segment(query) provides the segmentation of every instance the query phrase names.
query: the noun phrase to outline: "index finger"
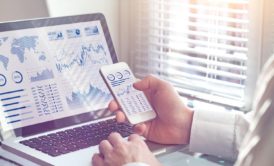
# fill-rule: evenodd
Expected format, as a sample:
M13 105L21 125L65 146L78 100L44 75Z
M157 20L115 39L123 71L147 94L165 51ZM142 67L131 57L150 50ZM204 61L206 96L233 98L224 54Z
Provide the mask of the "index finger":
M116 147L120 145L121 143L122 145L124 141L125 143L125 141L122 136L118 133L116 132L111 133L108 137L108 140L113 147Z
M108 108L111 112L114 112L119 110L119 106L117 102L114 100L113 100L109 103Z

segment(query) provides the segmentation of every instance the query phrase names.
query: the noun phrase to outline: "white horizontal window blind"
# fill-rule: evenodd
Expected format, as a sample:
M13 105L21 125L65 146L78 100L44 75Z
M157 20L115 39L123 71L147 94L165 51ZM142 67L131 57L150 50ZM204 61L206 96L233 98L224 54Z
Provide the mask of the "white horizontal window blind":
M137 76L143 77L149 74L153 74L157 75L173 84L181 94L213 102L240 108L244 106L245 101L244 96L247 74L248 46L247 48L249 31L248 27L249 19L248 14L249 0L137 0L135 8L136 8L137 24L135 28L135 43L132 57L134 57L134 69Z

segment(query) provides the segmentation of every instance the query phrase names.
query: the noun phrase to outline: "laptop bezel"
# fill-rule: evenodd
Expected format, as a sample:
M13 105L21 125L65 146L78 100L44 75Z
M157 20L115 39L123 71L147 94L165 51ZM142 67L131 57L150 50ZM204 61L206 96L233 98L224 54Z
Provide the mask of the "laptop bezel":
M114 47L110 34L104 15L101 13L95 13L93 14L88 14L69 16L56 17L27 20L11 22L0 23L0 33L3 32L19 30L53 26L85 22L96 21L100 21L105 37L109 50L113 63L117 63L118 59ZM16 137L20 136L24 137L41 133L62 128L83 123L99 119L114 116L108 112L105 107L105 109L95 110L77 115L67 117L50 121L45 122L32 125L20 128L17 128L13 130ZM98 113L100 116L99 118Z

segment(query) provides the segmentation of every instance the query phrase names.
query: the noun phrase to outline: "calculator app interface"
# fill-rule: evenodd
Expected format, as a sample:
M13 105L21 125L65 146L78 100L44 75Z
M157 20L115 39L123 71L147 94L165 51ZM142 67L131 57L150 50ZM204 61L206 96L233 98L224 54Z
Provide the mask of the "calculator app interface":
M131 72L130 70L124 69L125 70L113 71L112 73L108 73L106 77L107 80L109 84L112 88L112 90L116 96L117 100L119 100L120 104L124 111L126 111L128 115L130 115L143 112L150 111L152 110L152 108L148 102L143 92L135 89L133 86L134 81L135 83L135 78Z

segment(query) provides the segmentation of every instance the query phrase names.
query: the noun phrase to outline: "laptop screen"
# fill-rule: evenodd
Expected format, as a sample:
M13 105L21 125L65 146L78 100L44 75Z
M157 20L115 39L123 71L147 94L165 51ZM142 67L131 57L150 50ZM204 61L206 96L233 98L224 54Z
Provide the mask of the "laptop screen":
M108 116L111 116L105 109L107 105L112 98L108 90L99 74L99 68L103 65L109 64L117 62L117 58L113 46L106 23L104 16L100 14L90 14L88 15L60 17L7 23L0 24L0 114L1 128L2 132L13 130L19 135L26 135L84 122Z

